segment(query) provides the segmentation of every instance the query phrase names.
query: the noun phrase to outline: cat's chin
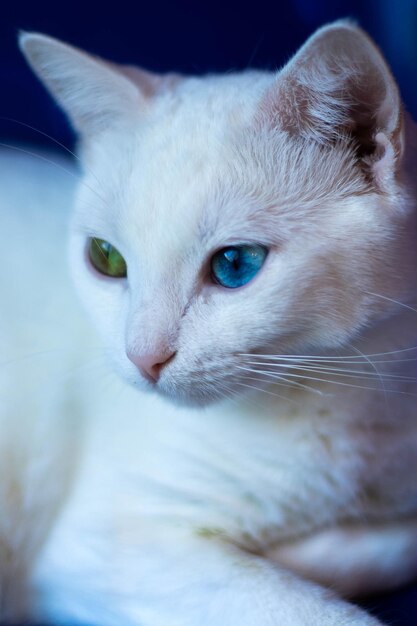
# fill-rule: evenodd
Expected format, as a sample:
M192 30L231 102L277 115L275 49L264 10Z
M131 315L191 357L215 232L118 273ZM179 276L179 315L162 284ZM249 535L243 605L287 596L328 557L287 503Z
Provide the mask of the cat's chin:
M154 382L142 376L132 368L126 366L125 361L121 364L115 359L113 359L113 369L118 377L122 379L125 383L139 392L158 396L171 404L179 407L192 408L202 408L217 403L228 400L228 396L222 391L219 391L218 386L214 383L206 383L203 387L195 378L192 383L188 381L186 376L180 381L175 377L171 375L167 376L162 376L158 382Z
M189 408L203 408L207 406L227 400L227 397L216 392L214 388L212 392L206 390L202 391L197 389L190 390L166 389L163 387L158 386L152 391L170 403L180 407Z
M178 373L164 372L158 382L153 382L147 377L141 375L131 367L126 367L125 361L121 364L114 360L113 364L117 373L127 384L144 393L155 395L176 406L187 408L203 408L218 403L230 401L236 398L237 393L233 388L230 380L226 381L220 378L210 380L202 375L196 375L193 371L188 374L182 372ZM226 392L226 386L230 391Z

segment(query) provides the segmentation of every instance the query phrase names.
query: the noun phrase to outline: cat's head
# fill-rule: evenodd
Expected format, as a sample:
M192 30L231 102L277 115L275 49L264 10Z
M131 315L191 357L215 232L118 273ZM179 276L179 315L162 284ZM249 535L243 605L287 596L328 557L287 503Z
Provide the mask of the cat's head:
M152 388L178 402L203 403L260 384L259 367L249 364L255 354L306 354L338 349L393 311L391 303L375 294L395 298L405 297L409 275L407 224L412 209L403 183L404 124L399 91L381 54L363 31L345 21L320 29L279 73L253 72L202 77L158 76L135 68L115 66L41 34L22 34L21 47L33 68L60 103L79 134L84 172L72 221L70 243L71 268L79 291L124 379L145 388Z

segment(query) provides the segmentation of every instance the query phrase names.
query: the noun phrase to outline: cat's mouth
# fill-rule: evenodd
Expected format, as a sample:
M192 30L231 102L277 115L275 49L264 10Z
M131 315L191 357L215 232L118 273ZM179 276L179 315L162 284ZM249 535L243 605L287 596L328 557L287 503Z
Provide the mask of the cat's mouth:
M203 407L232 398L234 394L230 391L225 390L223 381L210 381L210 384L206 381L197 381L191 380L188 382L183 382L173 381L171 377L166 376L161 378L153 387L155 392L176 405L187 407Z
M315 387L323 381L322 372L320 356L306 358L296 354L282 356L264 349L259 349L245 353L239 352L213 356L209 354L198 357L180 352L171 354L161 366L157 363L158 371L150 369L151 375L141 367L136 372L136 383L148 391L156 393L175 405L190 407L202 407L224 401L233 401L260 393L265 401L270 397L293 401L293 396L303 390L312 393L321 393ZM329 379L329 373L325 378Z
M236 402L237 398L263 391L272 384L271 378L254 373L253 367L246 367L241 357L223 358L222 366L209 360L193 369L183 367L173 359L161 373L158 380L147 381L147 389L156 393L172 403L180 406L191 407L204 407L215 403L227 401Z
M245 377L245 373L236 368L236 364L225 365L224 361L222 367L208 359L204 364L201 360L192 368L184 364L181 359L177 359L176 355L172 355L156 377L142 372L137 372L135 384L152 393L156 393L175 405L194 407L203 407L215 403L231 399L242 393L243 387L240 387L240 379Z

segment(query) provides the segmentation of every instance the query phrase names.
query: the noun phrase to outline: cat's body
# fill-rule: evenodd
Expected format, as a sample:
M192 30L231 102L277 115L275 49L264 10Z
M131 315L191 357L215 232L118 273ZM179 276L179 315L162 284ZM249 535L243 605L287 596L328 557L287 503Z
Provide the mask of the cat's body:
M80 456L69 446L64 458L77 458L72 490L31 574L33 613L54 623L100 626L315 626L372 625L378 622L307 579L348 595L392 588L417 574L417 431L416 408L417 286L415 184L416 143L413 122L402 116L393 81L371 43L351 25L335 25L315 36L278 80L272 74L259 72L216 78L184 80L174 76L162 80L139 73L132 84L120 73L51 40L31 35L22 41L27 55L83 133L86 168L71 226L70 263L76 284L123 379L147 390L154 385L168 399L191 405L185 408L114 382L112 374L81 367L67 388L73 405L56 419L68 427L75 413L84 426ZM220 247L243 242L259 243L270 251L258 276L239 289L225 289L210 278L206 260ZM107 240L124 252L129 278L100 277L86 260L88 236ZM341 62L352 37L358 53L356 73L369 54L369 107L363 105L364 95ZM69 311L77 343L75 364L91 358L96 343L75 307ZM338 80L348 82L363 110L352 109ZM326 48L340 55L337 75L325 67ZM310 102L310 90L323 57L322 76ZM52 425L50 443L65 446ZM50 250L62 255L62 241L54 241ZM300 57L308 71L300 80Z
M65 500L80 441L79 424L75 407L78 401L72 385L82 360L79 347L92 332L87 327L83 332L83 317L77 315L78 308L68 284L65 258L57 254L66 226L75 180L66 172L73 170L72 164L55 153L30 155L24 148L0 151L0 227L5 263L0 279L2 298L0 318L1 373L0 380L1 467L0 498L1 503L0 530L1 591L0 595L1 619L6 622L28 616L28 583L38 551L49 531L60 503ZM51 165L48 159L52 159L58 166ZM84 381L80 375L78 386Z

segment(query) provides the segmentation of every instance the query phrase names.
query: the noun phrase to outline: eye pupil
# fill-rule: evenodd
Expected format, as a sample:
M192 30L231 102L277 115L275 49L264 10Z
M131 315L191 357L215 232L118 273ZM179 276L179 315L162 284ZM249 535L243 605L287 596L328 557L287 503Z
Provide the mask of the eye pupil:
M97 238L91 238L89 241L89 259L92 265L99 273L116 278L122 278L127 276L127 268L125 260L118 250L107 241Z
M256 244L244 244L237 246L231 246L220 250L214 254L211 260L211 268L213 280L225 287L230 288L237 288L249 282L260 270L267 256L267 249L263 246Z

